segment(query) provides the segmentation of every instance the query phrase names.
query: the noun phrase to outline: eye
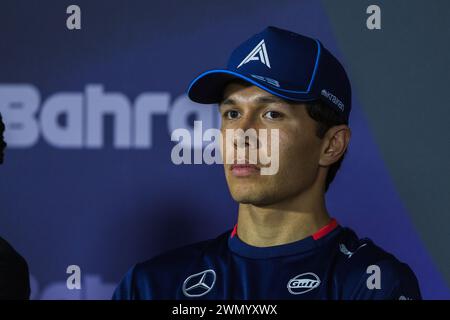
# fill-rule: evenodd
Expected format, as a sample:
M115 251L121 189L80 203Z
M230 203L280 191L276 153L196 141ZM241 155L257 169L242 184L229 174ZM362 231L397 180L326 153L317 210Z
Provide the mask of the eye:
M229 120L237 119L239 116L240 115L238 111L236 110L229 110L224 112L224 117Z
M281 118L282 116L283 115L279 112L275 111L270 111L266 112L263 116L271 120L275 120Z

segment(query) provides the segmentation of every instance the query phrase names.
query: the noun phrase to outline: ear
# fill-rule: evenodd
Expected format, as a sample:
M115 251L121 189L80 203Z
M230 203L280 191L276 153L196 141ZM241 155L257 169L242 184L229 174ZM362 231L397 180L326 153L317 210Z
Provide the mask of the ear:
M320 154L319 165L322 166L329 166L334 163L338 161L342 156L347 148L351 137L351 132L350 128L346 125L338 125L330 128L326 133L323 139L321 155Z

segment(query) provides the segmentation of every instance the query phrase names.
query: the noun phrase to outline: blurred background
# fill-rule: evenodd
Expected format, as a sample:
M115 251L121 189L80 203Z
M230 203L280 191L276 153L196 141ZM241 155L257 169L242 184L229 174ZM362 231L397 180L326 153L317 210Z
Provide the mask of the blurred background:
M203 120L203 128L218 126L216 110L188 101L185 90L192 79L205 70L225 66L230 53L241 42L270 25L318 38L344 63L353 86L353 108L350 120L352 136L347 156L326 196L328 211L343 225L352 227L360 237L370 237L379 245L410 265L417 275L425 299L450 299L450 271L449 130L450 109L448 101L450 34L450 1L285 0L193 1L170 0L134 1L17 1L3 0L0 5L0 110L6 123L7 148L4 165L0 166L0 235L9 241L28 261L31 275L32 299L109 299L124 273L134 264L169 249L214 237L232 227L237 219L237 204L230 198L221 165L174 165L171 160L171 132L176 128L192 129L194 119ZM83 285L79 291L66 288L68 265L80 265ZM81 30L69 30L66 26L67 6L77 4L81 10ZM368 6L377 4L381 11L381 29L369 30L366 25Z

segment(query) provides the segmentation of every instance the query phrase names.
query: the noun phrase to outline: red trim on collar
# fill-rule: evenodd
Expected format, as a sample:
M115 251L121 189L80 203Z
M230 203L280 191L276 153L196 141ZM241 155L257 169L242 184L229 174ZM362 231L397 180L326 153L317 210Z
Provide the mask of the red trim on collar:
M325 236L332 231L338 226L336 219L332 218L330 222L325 226L320 229L312 235L313 239L316 240L317 240Z
M330 222L326 225L313 234L312 236L314 240L317 240L325 236L332 231L338 226L338 223L336 219L334 218L332 218ZM236 223L231 233L231 236L229 237L233 238L237 233L237 226L238 224Z
M237 223L236 223L233 230L231 234L231 238L235 237L233 236L236 235L237 231Z

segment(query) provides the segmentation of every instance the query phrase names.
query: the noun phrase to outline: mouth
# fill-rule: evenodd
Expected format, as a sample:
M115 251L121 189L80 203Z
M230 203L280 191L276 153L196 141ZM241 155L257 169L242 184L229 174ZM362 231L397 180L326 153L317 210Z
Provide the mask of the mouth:
M230 169L233 175L237 177L244 177L256 174L259 174L260 170L261 169L257 166L253 164L235 164L231 165Z

